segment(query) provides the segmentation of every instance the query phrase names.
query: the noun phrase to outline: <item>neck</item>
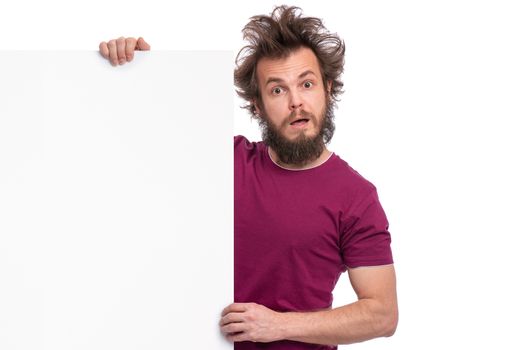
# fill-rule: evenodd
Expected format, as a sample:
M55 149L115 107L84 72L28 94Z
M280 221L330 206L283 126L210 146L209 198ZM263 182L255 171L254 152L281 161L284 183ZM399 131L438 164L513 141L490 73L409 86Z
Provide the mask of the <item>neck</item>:
M323 163L330 157L331 153L328 149L324 146L323 150L320 156L317 158L304 164L296 165L298 164L292 164L286 163L280 160L276 152L270 147L268 147L270 157L275 163L284 168L292 170L303 170L313 168Z

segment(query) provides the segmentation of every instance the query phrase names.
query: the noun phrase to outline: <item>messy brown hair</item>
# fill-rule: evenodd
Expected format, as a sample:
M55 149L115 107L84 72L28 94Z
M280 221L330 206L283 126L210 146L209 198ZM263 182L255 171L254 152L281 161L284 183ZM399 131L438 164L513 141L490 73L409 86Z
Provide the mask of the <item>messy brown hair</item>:
M249 111L253 117L257 117L255 113L255 102L261 100L256 74L257 62L264 57L274 59L287 57L293 52L302 47L310 48L315 54L318 60L325 90L327 91L328 82L332 81L332 85L329 93L331 102L338 101L337 97L342 93L343 84L341 79L344 63L345 44L338 36L327 31L321 19L313 17L303 17L299 7L281 5L275 8L270 16L264 15L253 16L243 30L243 38L249 43L240 50L236 58L236 68L234 72L234 81L237 88L237 94L247 102L243 107Z

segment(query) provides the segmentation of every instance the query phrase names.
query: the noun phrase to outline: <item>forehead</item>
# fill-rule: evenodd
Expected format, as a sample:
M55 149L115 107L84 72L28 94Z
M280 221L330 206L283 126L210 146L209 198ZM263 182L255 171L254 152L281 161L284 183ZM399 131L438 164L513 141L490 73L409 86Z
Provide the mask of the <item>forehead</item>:
M312 50L308 48L302 47L292 52L288 57L275 59L273 58L262 58L257 64L257 80L261 85L265 85L268 80L276 78L286 81L292 81L298 78L299 75L307 71L311 71L319 78L321 77L320 68L316 56Z

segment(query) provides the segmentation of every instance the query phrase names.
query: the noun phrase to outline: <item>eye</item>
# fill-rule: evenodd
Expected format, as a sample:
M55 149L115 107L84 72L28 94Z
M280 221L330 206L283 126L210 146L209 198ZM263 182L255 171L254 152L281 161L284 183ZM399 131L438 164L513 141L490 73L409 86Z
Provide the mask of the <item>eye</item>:
M276 87L272 89L272 93L278 95L282 93L282 89L280 87Z
M303 82L305 83L303 84L305 88L309 89L310 88L314 85L313 84L311 81L305 81L307 82Z

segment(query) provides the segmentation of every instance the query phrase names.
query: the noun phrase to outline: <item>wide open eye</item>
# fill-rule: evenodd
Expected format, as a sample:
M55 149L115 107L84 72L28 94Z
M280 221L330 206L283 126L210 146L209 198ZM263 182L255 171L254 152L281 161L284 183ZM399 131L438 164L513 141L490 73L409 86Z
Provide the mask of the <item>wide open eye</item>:
M309 88L313 87L313 83L310 81L305 81L307 82L303 82L305 83L303 84L305 88L309 89Z
M276 87L272 89L272 93L278 95L282 93L282 89L280 87Z

